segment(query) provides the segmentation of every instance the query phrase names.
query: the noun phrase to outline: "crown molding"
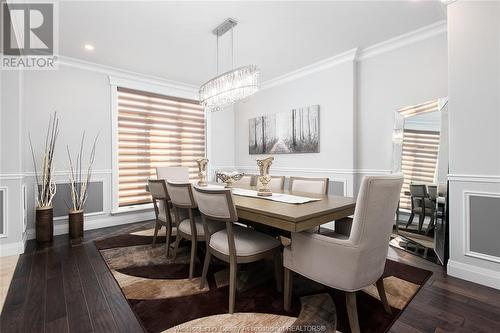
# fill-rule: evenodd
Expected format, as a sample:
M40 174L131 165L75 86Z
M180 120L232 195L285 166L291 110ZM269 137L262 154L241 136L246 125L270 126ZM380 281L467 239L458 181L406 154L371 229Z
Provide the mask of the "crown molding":
M362 49L358 54L357 60L363 60L412 44L447 32L447 21L440 21L395 37L374 45Z
M355 48L339 54L322 60L290 72L288 73L266 81L262 83L261 90L267 89L272 87L286 83L311 74L333 67L340 64L355 60L359 48Z
M192 93L198 93L198 86L178 81L170 80L161 77L148 75L132 71L122 69L106 65L99 64L65 56L59 56L58 61L59 65L92 71L108 75L109 76L130 80L139 81L150 84L159 85L186 91Z

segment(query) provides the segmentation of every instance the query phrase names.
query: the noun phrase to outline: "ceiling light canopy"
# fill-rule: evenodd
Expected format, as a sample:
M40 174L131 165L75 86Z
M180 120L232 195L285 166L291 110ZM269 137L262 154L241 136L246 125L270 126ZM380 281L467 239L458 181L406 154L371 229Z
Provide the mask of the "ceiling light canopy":
M254 65L249 65L234 69L219 75L213 78L201 86L199 92L200 98L200 102L208 111L218 111L223 107L232 104L253 94L259 90L260 78L260 70ZM218 57L219 51L219 45L218 41L219 37L226 33L227 31L231 31L231 61L233 64L233 29L237 22L233 19L229 18L212 31L217 37L217 74L219 74L219 61Z
M85 44L84 47L84 49L88 51L92 51L94 50L94 46L90 44Z

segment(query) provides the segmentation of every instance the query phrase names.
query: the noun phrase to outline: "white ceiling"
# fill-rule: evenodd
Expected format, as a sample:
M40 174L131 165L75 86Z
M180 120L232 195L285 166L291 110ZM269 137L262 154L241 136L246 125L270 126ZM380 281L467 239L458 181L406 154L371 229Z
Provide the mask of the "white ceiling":
M60 55L67 56L145 74L198 85L215 75L215 36L211 34L212 29L230 16L239 22L234 31L234 65L257 64L261 69L264 81L356 47L366 47L446 18L443 6L439 1L366 1L298 2L294 1L268 2L223 2L97 1L61 1L59 9ZM229 56L228 38L223 38L221 46ZM94 45L96 50L88 53L83 46L87 43Z

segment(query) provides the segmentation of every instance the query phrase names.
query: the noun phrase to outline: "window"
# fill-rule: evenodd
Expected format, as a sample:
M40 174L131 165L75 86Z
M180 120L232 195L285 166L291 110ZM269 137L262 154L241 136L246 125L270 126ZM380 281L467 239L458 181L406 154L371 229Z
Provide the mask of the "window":
M151 202L150 195L144 190L148 179L156 177L155 167L162 166L189 166L190 178L195 178L197 174L196 160L205 156L205 115L203 107L199 105L198 101L184 99L118 87L117 89L118 131L117 135L118 145L118 203L119 207L143 204Z
M434 183L440 139L440 133L435 131L431 131L404 129L403 135L402 168L404 176L404 183L402 189L400 201L400 209L411 209L411 198L404 193L409 191L409 185L413 183L418 184L430 184Z

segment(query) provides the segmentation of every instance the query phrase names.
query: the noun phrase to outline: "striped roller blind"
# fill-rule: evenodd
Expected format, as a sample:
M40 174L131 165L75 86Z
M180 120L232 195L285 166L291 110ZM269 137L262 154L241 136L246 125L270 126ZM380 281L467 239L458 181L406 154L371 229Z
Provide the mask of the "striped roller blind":
M149 194L144 190L148 179L156 177L155 167L162 166L189 166L190 178L195 178L197 173L196 159L205 157L205 115L203 107L199 105L198 101L183 99L118 87L118 157L119 179L119 207L146 203L151 202Z
M413 130L405 129L403 134L402 168L404 176L404 183L402 189L400 201L400 207L404 209L410 209L411 205L410 196L405 195L405 191L409 191L409 184L433 184L436 170L439 145L440 133L435 131L431 131Z

